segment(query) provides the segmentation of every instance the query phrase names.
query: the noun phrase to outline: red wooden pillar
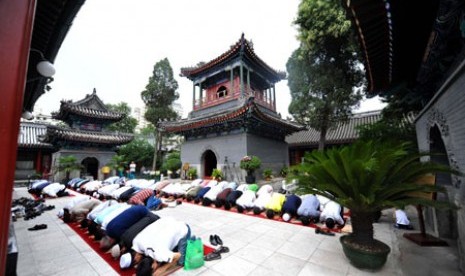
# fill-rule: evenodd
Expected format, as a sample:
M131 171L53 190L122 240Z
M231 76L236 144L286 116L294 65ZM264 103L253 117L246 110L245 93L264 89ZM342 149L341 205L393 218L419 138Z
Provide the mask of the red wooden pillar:
M22 110L29 52L36 2L35 0L17 0L13 1L0 1L0 63L2 70L0 77L0 85L2 98L0 102L0 148L2 155L0 159L0 276L5 273L8 238L8 229L11 215L10 212L15 168L17 153L17 144L19 128L19 123Z

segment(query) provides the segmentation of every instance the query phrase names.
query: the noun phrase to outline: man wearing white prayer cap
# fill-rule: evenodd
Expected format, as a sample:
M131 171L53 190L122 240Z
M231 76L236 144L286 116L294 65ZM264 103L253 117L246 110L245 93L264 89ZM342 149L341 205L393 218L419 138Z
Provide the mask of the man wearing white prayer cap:
M131 265L132 261L132 257L131 253L126 253L122 255L120 259L120 267L123 269L129 268Z

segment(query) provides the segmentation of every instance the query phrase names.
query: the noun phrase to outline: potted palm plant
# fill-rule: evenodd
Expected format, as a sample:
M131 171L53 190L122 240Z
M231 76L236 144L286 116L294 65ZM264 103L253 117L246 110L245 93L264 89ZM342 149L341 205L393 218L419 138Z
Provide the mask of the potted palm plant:
M81 170L83 166L79 164L76 157L72 155L67 155L69 156L63 156L59 157L58 162L58 166L56 167L56 171L59 172L64 172L65 174L65 183L66 183L70 180L70 176L71 172L77 170Z
M451 207L448 203L440 202L425 198L425 193L438 192L444 192L440 187L418 182L421 177L427 174L440 172L457 173L447 167L429 162L420 162L420 158L428 154L417 153L412 154L407 144L378 143L371 141L367 142L358 142L350 146L309 153L305 155L304 162L296 168L294 177L298 178L298 192L319 194L327 197L350 209L352 229L352 233L341 237L340 240L345 254L355 267L377 270L383 266L390 251L389 246L374 238L373 224L374 218L373 214L387 208L400 207L412 204L418 204L436 207Z

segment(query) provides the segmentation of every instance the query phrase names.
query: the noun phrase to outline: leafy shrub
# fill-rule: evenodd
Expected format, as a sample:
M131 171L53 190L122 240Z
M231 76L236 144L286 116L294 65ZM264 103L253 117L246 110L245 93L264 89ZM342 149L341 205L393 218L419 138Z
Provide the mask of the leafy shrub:
M273 171L271 170L273 169L268 168L266 169L264 169L263 172L263 177L266 178L272 178Z
M219 169L213 169L212 174L211 176L215 179L222 179L223 177L222 171Z
M241 159L240 164L240 168L245 170L248 171L253 171L261 167L261 161L259 157L255 156L245 156Z
M195 168L189 168L188 172L187 173L188 178L193 179L197 178L197 169Z

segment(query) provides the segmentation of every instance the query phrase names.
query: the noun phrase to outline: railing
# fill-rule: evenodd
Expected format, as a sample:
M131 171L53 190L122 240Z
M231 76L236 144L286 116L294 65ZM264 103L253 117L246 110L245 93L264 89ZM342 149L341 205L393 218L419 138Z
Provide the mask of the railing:
M227 96L219 98L216 98L209 100L205 97L202 98L202 102L201 103L199 98L195 100L193 109L195 110L199 110L205 108L217 105L235 99L239 98L240 94L237 90L237 92L233 94L228 94ZM271 110L275 111L274 102L270 99L268 99L262 98L260 94L252 90L246 90L246 95L255 95L255 102Z

